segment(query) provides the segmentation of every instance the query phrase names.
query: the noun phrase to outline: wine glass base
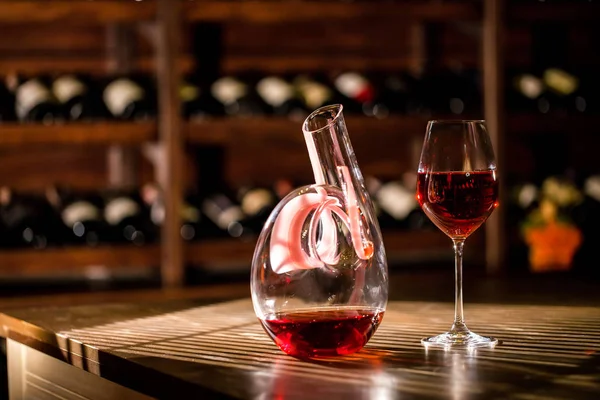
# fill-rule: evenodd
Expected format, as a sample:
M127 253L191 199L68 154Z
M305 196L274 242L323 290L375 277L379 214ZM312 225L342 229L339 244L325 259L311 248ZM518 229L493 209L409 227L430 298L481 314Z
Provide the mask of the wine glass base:
M466 348L464 349L479 348L493 348L498 344L498 340L493 337L485 337L469 331L464 332L448 332L435 336L421 339L421 343L427 348L442 348L447 350L456 348L459 349Z

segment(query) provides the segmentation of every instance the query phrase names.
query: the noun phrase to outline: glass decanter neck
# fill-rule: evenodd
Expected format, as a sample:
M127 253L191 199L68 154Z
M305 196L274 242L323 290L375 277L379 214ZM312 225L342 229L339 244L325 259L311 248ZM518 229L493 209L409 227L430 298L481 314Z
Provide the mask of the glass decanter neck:
M344 220L350 231L353 246L358 256L362 259L368 259L372 255L373 245L361 223L357 189L358 189L362 179L349 138L343 114L343 106L339 104L319 108L308 116L303 125L303 131L316 184L321 185L330 185L340 188L343 192L347 206L344 215Z

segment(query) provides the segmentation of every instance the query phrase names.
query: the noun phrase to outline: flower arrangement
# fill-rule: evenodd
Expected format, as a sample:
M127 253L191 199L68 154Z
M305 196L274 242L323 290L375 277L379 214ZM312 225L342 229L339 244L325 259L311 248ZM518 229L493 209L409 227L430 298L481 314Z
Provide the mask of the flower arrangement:
M531 270L535 272L548 271L567 270L571 268L573 256L581 244L583 239L581 231L570 217L571 210L583 201L583 194L572 182L554 177L549 177L543 183L537 197L537 207L530 211L521 227L525 242L529 247L529 261Z

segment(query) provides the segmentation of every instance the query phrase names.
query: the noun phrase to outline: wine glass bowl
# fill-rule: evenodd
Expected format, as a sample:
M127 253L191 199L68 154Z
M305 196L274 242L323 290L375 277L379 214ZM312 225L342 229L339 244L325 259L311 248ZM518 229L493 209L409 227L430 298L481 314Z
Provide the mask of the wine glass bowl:
M469 120L445 121L435 120L428 123L418 169L417 188L417 199L423 211L433 223L453 241L455 253L455 320L449 332L423 339L422 343L426 346L449 348L456 347L493 347L498 343L496 338L484 337L470 331L465 324L463 308L462 279L462 262L464 241L484 223L498 205L498 178L492 144L484 120Z
M437 227L452 239L466 239L484 223L497 205L498 188L495 170L462 172L455 171L443 172L419 172L417 178L417 199L424 212Z

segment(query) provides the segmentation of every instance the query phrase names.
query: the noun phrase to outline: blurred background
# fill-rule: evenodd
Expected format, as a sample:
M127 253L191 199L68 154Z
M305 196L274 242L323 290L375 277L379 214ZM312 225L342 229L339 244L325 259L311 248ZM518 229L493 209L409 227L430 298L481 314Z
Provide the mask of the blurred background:
M274 205L293 188L314 181L300 127L307 114L321 105L342 102L352 143L378 212L392 275L405 276L454 271L451 241L426 219L415 200L416 171L428 119L486 119L494 142L502 184L500 207L491 219L467 241L465 267L471 276L576 278L593 281L598 275L595 255L600 217L600 170L597 157L600 129L600 50L599 5L597 1L457 0L201 1L65 0L43 1L0 1L0 120L0 296L132 288L176 287L247 281L257 233Z

